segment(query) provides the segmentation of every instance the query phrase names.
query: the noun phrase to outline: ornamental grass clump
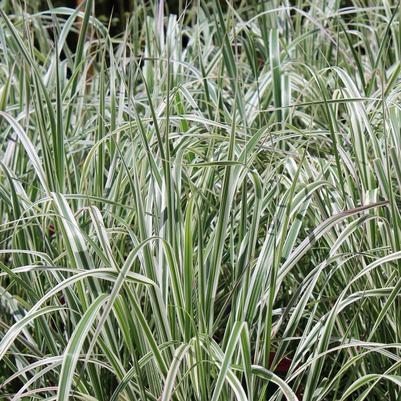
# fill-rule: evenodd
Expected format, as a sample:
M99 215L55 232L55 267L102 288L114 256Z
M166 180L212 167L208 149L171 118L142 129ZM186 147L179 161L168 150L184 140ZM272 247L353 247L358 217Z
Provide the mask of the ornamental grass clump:
M401 400L401 213L401 111L400 106L401 14L398 0L308 1L180 1L174 15L167 1L136 2L121 34L111 36L108 26L95 16L95 0L86 0L78 9L51 6L41 10L31 1L0 4L0 400L180 401L287 401Z

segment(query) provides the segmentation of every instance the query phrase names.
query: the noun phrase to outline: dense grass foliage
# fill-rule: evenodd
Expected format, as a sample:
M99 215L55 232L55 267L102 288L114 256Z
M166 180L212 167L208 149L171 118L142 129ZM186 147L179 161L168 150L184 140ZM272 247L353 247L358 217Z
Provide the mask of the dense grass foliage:
M18 1L0 15L0 399L6 400L173 401L356 400L401 400L401 215L401 113L400 108L401 14L398 1L386 0L304 0L221 2L180 2L180 14L171 14L163 1L138 2L122 36L111 37L106 26L94 17L94 0L87 0L79 11L61 7L38 13ZM71 35L77 35L76 47L71 46Z

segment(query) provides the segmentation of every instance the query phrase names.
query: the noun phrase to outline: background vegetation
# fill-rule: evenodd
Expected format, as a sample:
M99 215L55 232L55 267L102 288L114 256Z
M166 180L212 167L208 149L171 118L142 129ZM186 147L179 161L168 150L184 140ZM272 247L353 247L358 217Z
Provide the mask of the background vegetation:
M401 50L401 14L398 0L296 1L189 2L174 15L163 1L137 2L119 35L109 35L108 23L94 16L94 0L87 0L80 9L61 7L40 10L22 2L2 2L0 25L0 398L6 400L197 400L201 401L246 400L401 400L401 316L400 312L401 270L401 160L400 64Z

